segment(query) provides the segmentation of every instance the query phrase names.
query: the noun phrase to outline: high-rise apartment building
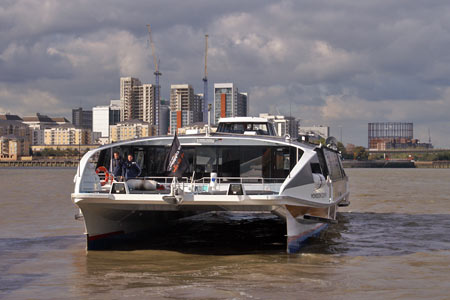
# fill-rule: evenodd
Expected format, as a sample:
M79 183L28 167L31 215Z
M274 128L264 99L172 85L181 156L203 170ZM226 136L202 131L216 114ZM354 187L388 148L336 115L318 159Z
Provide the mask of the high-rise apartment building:
M202 110L203 102L203 96L194 94L194 90L191 85L187 84L177 84L175 85L171 85L170 106L170 133L173 134L177 131L177 129L194 123L203 121L203 114Z
M240 92L236 86L232 83L214 83L214 121L217 125L219 119L225 117L233 117L248 116L249 110L249 97L248 93Z
M135 119L147 122L159 128L159 116L160 104L158 99L155 99L155 91L157 87L151 84L142 84L139 79L131 77L120 77L120 89L121 111L121 121L131 120Z
M130 77L120 77L120 90L121 112L121 121L128 120L138 117L138 107L139 109L138 101L135 100L134 91L133 93L134 87L141 86L142 84L140 80L136 78Z
M170 101L163 99L161 100L160 109L160 129L159 131L161 135L165 135L169 134L170 118Z

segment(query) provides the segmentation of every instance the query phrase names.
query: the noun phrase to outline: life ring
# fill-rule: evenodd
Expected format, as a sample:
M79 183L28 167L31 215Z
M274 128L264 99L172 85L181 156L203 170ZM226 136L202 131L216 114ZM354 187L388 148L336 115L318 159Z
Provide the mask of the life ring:
M109 174L108 170L103 166L101 166L96 169L96 174L103 173L105 174L105 176L104 180L101 180L100 182L102 186L103 186L111 180L111 182L113 178L112 174Z

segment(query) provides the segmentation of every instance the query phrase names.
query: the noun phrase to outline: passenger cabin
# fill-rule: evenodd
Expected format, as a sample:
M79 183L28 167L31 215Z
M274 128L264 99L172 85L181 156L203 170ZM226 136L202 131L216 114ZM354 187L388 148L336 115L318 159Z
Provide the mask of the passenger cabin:
M182 149L189 166L187 170L184 172L183 177L196 179L209 178L212 173L216 173L218 177L229 177L262 178L269 180L278 179L285 179L296 163L301 157L304 152L300 149L292 146L271 144L272 145L239 145L235 143L226 145L191 145L182 141ZM135 160L142 170L140 177L163 177L167 176L166 167L166 158L170 150L170 145L145 145L136 143L121 145L100 151L96 167L104 166L109 169L112 153L117 150L122 158L126 158L128 154L132 154ZM184 140L181 136L180 140Z

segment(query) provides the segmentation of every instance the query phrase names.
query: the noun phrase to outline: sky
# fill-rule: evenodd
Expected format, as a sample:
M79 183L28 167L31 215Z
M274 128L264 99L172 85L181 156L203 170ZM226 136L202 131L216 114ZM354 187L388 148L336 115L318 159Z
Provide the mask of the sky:
M234 82L239 90L250 94L250 114L256 116L263 112L295 116L302 125L329 125L332 134L345 143L367 146L367 122L414 122L414 138L427 142L430 134L435 147L450 148L450 2L446 0L384 0L372 1L340 0L302 0L288 1L242 0L214 1L210 0L166 1L136 0L132 1L44 0L0 0L0 111L25 116L38 112L52 116L65 116L71 121L71 109L80 106L88 110L97 105L107 105L111 99L119 99L120 76L135 76L145 83L154 83L154 69L146 24L150 24L162 75L160 79L162 98L169 98L170 84L190 83L198 94L203 92L204 50L204 35L209 34L208 67L209 94L212 99L213 82Z

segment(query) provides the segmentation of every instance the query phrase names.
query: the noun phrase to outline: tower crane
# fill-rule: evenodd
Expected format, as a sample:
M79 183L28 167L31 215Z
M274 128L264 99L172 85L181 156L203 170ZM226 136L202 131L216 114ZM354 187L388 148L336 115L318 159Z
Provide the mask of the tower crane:
M205 37L205 55L204 60L205 58L204 69L204 76L203 80L204 84L203 111L203 122L207 122L206 121L208 117L208 88L207 69L207 63L208 43L208 34L206 34Z
M149 24L147 24L147 27L149 36L149 40L151 48L153 59L155 71L154 73L155 77L155 108L154 113L155 115L154 122L157 127L158 135L159 133L159 119L160 95L160 91L159 78L162 74L159 70L159 61L158 61L156 56L154 44L152 38L151 32L151 28Z

